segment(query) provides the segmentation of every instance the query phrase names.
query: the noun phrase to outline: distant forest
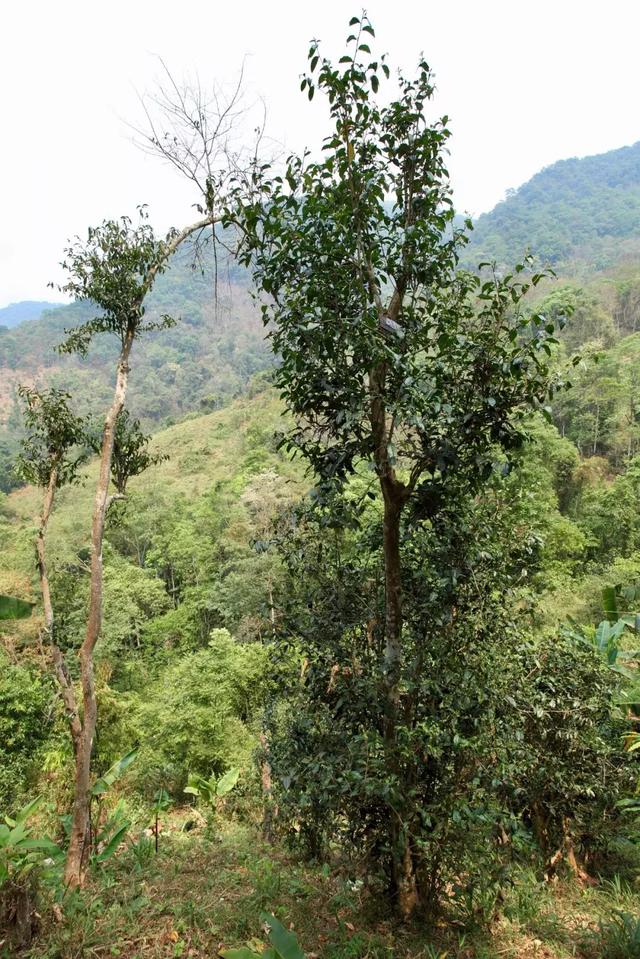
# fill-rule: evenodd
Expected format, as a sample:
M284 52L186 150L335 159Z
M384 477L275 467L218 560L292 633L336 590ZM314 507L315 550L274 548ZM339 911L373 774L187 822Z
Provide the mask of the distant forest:
M509 192L506 199L477 220L471 242L468 248L467 265L475 265L479 259L496 260L500 266L511 266L527 248L542 260L556 265L579 261L587 269L604 269L624 256L640 253L640 141L636 144L591 157L563 160L545 168L516 190Z

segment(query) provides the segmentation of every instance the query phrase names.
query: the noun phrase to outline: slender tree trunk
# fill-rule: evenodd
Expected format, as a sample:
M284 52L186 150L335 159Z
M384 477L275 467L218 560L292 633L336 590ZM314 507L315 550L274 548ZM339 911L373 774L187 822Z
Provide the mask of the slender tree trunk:
M263 753L261 768L261 778L263 798L263 815L262 832L264 840L271 842L273 838L273 820L275 811L273 806L272 773L269 757L269 746L267 732L266 716L263 716L262 727L260 735L260 743ZM276 622L272 583L270 577L267 585L269 604L269 613L272 641L276 642Z
M385 694L384 737L390 771L402 779L398 751L398 722L401 705L400 698L403 658L402 570L400 551L400 524L404 498L396 491L387 489L383 483L384 506L383 545L385 581ZM400 810L392 810L391 830L392 864L392 877L399 913L407 919L414 911L418 903L418 897L414 858L410 834L410 820Z
M397 719L399 708L402 659L402 600L401 585L402 579L400 549L400 520L402 505L394 500L391 493L384 493L383 547L385 584L385 683L386 687L385 708L385 739L391 743L395 740Z
M56 642L54 630L55 624L46 559L46 535L58 481L58 468L53 467L45 493L36 542L37 561L44 611L45 627L56 677L62 697L70 729L74 751L76 754L81 731L81 727L74 690L60 649Z
M386 369L383 363L370 372L370 409L375 461L384 504L383 535L383 553L385 584L384 714L383 721L383 733L389 771L401 780L402 774L398 748L398 726L403 659L402 570L400 550L400 527L402 512L409 490L397 477L389 453L392 429L388 422L384 396L385 390ZM392 854L392 881L398 909L403 918L408 918L418 905L418 897L413 852L411 847L409 818L401 809L390 809L390 842Z
M129 369L128 363L133 339L133 328L124 341L119 359L113 400L105 419L98 478L92 520L92 545L89 611L85 636L80 652L83 716L81 733L76 754L76 772L71 834L65 869L65 882L72 887L84 884L88 862L90 822L90 796L91 758L97 720L93 654L100 634L102 623L103 563L103 539L108 502L115 429L117 418L125 403Z

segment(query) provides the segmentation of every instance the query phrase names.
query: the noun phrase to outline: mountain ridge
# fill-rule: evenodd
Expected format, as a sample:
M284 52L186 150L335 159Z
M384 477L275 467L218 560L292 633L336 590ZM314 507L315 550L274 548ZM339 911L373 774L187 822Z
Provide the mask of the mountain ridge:
M37 300L21 300L8 304L7 306L0 308L0 327L4 327L7 329L13 329L20 325L21 323L40 318L44 312L57 309L66 305L58 302Z

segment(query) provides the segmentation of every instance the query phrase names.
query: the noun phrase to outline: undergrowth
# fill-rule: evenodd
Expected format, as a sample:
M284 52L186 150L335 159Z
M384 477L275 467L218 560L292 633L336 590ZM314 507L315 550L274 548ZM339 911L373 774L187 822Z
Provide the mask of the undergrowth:
M209 839L202 831L185 832L179 814L170 818L157 855L147 835L129 843L114 860L95 873L84 892L65 895L62 920L45 911L39 937L26 955L30 959L97 959L120 956L127 959L163 959L183 957L214 959L222 949L266 941L260 915L271 912L285 927L294 929L307 959L542 959L635 959L640 956L640 890L632 881L615 877L584 888L568 878L550 886L530 868L518 870L489 927L466 929L452 916L428 923L400 924L366 882L333 863L305 865L280 848L262 843L252 827L224 821ZM0 948L1 959L9 959L9 953Z

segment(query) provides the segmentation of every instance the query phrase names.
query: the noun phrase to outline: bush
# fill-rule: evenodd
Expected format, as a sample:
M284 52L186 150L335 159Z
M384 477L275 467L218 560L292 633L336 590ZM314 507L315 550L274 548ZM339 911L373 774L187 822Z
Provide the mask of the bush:
M637 776L635 757L623 751L622 742L629 725L613 705L621 679L604 664L597 652L579 643L570 635L561 634L523 645L518 654L513 689L505 704L515 710L508 722L512 727L511 770L508 774L512 807L530 826L545 860L560 850L564 859L573 852L588 865L614 839L621 826L617 801L633 792Z
M162 786L175 795L181 795L190 773L206 776L220 775L230 766L248 766L256 740L251 726L260 700L265 664L264 649L256 644L237 644L225 629L213 630L208 648L187 655L164 671L154 686L147 690L138 708L136 722L141 740L141 752L137 770L147 789Z
M11 664L0 650L0 808L7 812L16 809L25 794L32 774L38 767L42 748L51 730L53 693L50 684L38 675L20 666Z
M337 846L373 874L390 875L389 818L397 820L411 836L422 903L427 910L448 904L458 913L485 922L495 906L507 859L500 837L511 828L511 815L496 787L508 762L508 733L501 707L513 684L512 665L524 640L516 619L513 576L518 574L522 543L514 541L512 551L501 550L492 506L462 505L451 521L418 524L404 537L405 660L401 696L397 765L392 767L386 747L381 692L384 688L383 584L376 545L381 533L376 504L360 520L360 529L326 529L327 514L322 509L301 521L282 547L290 571L289 602L278 623L283 643L274 646L274 670L280 670L270 725L270 753L280 821L292 839L318 858ZM290 701L282 706L283 688Z

